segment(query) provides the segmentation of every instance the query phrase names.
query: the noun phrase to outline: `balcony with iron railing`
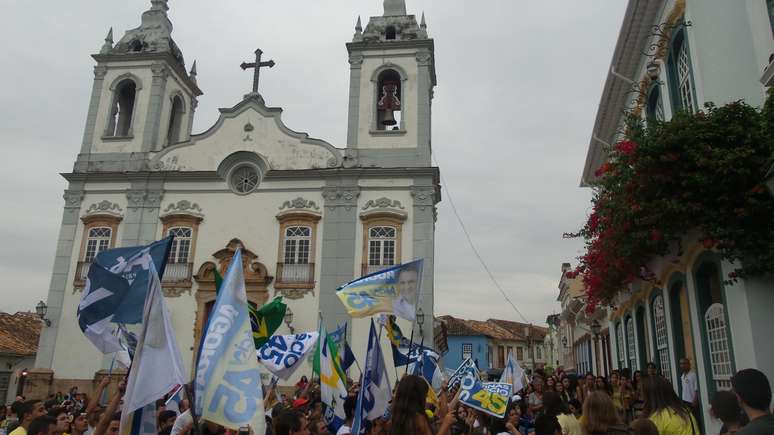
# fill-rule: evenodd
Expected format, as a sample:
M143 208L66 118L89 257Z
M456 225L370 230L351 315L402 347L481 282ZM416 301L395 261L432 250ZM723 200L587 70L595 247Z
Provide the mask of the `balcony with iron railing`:
M275 288L291 288L295 289L304 288L314 288L315 284L314 278L315 264L313 263L299 264L277 263L277 275L275 283Z
M193 263L166 263L164 274L162 281L162 285L167 286L190 287L193 268ZM77 264L74 284L77 288L84 286L92 261L79 261Z

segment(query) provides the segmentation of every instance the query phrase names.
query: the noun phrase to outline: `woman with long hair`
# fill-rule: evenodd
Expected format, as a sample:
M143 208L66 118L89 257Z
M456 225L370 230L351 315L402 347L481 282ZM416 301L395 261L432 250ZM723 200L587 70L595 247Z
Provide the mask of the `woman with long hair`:
M397 386L390 410L390 423L386 435L406 435L410 434L425 435L433 435L431 424L425 411L428 389L428 383L422 378L415 375L407 375L401 379ZM452 425L456 420L455 411L450 411L443 419L438 435L448 434Z
M636 370L633 374L632 378L632 382L633 396L631 402L632 412L632 416L634 419L642 417L642 411L644 404L643 377L641 370Z
M609 395L601 391L592 391L587 397L583 405L583 414L581 424L584 435L604 435L621 433L625 433L628 429L621 426L612 401Z
M603 376L597 376L595 379L594 386L594 390L597 391L601 391L611 396L611 392L610 387L605 377Z
M700 435L700 429L687 405L681 401L673 389L671 383L661 376L644 376L642 382L645 400L643 412L657 427L660 435Z
M579 380L576 394L576 398L582 403L584 403L589 394L594 391L595 387L595 376L590 372L585 375L585 377L583 380Z
M558 382L555 387L555 391L562 401L565 404L569 403L571 399L562 382Z
M577 419L570 411L566 402L555 392L546 392L543 397L544 409L545 415L557 417L556 418L562 430L561 431L563 435L581 435L581 428ZM561 383L556 385L561 386Z

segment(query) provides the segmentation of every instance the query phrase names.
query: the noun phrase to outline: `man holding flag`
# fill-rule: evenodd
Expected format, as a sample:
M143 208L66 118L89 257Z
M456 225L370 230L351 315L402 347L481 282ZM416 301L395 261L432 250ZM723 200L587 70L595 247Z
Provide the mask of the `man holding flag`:
M241 250L237 250L229 267L211 313L198 358L194 386L195 394L194 411L197 416L230 429L237 430L241 427L250 426L256 435L262 435L265 431L265 422L260 371L250 321L242 265Z

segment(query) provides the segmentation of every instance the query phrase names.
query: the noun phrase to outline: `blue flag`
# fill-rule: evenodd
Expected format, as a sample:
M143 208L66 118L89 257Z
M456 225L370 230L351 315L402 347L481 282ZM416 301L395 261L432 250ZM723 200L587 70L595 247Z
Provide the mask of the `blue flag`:
M123 350L114 324L136 324L142 321L143 310L150 282L151 262L159 272L163 271L172 239L170 237L146 246L111 249L100 253L90 266L82 296L77 309L77 315L79 326L89 340L103 353L117 352ZM161 279L161 272L157 274Z
M396 266L364 276L341 287L336 290L337 295L351 316L357 318L367 317L379 313L393 313L399 317L413 322L416 317L423 267L423 259Z
M351 433L357 435L366 433L366 421L372 421L384 415L389 406L391 391L383 356L374 324L372 318L371 322L365 366L363 373L362 383L356 404Z
M341 344L346 340L347 326L346 322L343 324L338 326L336 330L328 333L328 336L333 343L339 348L339 352L341 352Z
M341 362L340 362L342 370L347 372L350 367L356 362L354 354L351 349L348 343L344 341L342 351L340 355Z

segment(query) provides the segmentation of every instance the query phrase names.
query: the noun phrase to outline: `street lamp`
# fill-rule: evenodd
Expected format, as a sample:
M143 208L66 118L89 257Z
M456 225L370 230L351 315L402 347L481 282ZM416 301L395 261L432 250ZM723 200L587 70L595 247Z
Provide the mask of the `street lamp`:
M41 300L35 307L36 313L40 319L47 327L51 327L51 322L50 320L45 318L47 312L47 308L48 308L45 302Z
M423 342L424 335L423 334L423 325L425 320L425 316L423 311L421 307L420 306L417 310L416 315L416 320L417 324L419 327L420 336Z
M293 318L293 314L292 310L288 307L287 306L286 311L284 318L284 321L288 327L292 335L293 334L295 333L294 327L292 325Z
M590 326L592 334L596 337L598 337L601 331L601 327L600 323L596 320L594 320L591 324Z
M562 340L562 344L565 349L568 347L568 340L566 336L563 336L561 342Z

